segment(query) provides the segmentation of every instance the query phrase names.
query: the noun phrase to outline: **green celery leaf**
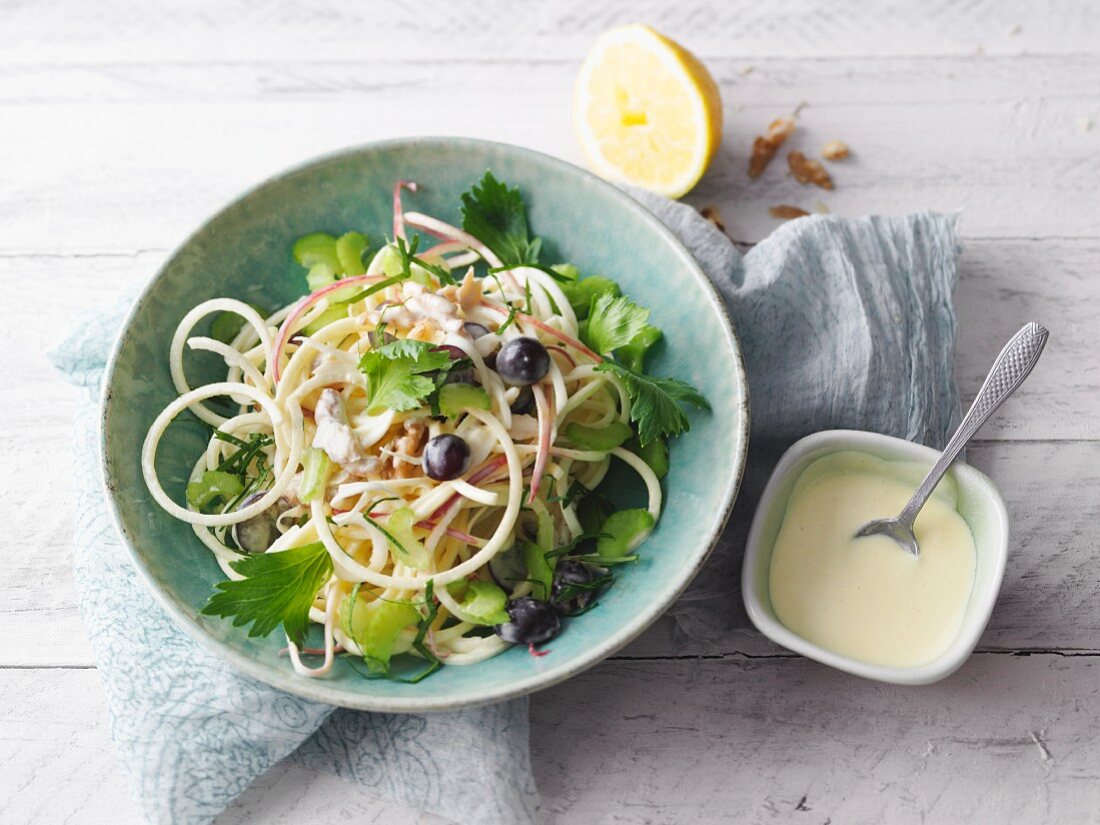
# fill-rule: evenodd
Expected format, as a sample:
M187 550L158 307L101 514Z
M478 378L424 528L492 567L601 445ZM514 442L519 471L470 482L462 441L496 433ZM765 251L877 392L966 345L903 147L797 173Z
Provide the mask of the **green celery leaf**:
M537 262L541 241L537 238L530 238L525 205L518 188L510 188L487 171L481 181L461 196L463 217L462 228L489 247L506 266L518 266Z
M368 414L376 414L388 409L396 411L406 411L418 408L436 388L436 382L423 374L447 368L450 363L449 355L444 351L436 351L433 345L424 342L402 339L367 352L361 358L359 367L367 379Z
M265 637L282 624L288 637L297 645L302 644L308 624L309 611L319 590L332 574L333 567L329 554L322 543L318 542L282 552L259 554L231 563L232 568L246 578L223 581L216 585L217 591L202 609L204 615L232 618L235 628L251 624L248 635L252 637Z
M690 385L677 379L651 377L631 370L613 361L604 361L596 366L596 371L615 374L623 383L631 399L631 420L637 424L640 444L644 446L661 437L676 436L690 429L690 424L680 405L686 403L707 411L711 409L705 397Z
M593 275L580 280L567 282L559 284L579 320L587 319L594 303L604 295L615 297L621 296L620 286L614 281L598 275Z
M624 296L614 296L607 292L598 296L594 301L587 319L586 341L593 350L602 355L608 355L620 347L627 345L646 329L650 310L638 306Z

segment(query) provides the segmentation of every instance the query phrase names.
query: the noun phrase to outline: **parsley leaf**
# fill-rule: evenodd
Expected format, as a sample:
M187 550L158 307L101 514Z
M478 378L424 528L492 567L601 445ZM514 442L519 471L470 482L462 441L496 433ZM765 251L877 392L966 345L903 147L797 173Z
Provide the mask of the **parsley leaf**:
M436 382L425 374L448 368L451 359L446 351L437 351L431 343L402 339L364 353L358 366L367 378L368 413L376 414L388 408L399 412L418 408L426 397L436 389Z
M217 591L202 609L201 614L226 618L233 617L233 627L251 624L248 635L252 637L265 637L282 624L289 639L297 645L302 644L308 624L308 614L319 589L332 576L333 566L329 554L322 543L318 542L282 552L255 555L230 563L231 567L246 578L238 581L228 580L217 583Z
M461 196L463 217L462 228L489 247L507 267L513 267L536 263L541 245L541 239L529 237L526 208L518 188L510 188L487 171L481 181Z
M629 344L648 327L649 310L639 306L623 295L617 296L605 291L594 300L588 318L586 334L587 343L600 355L609 355L612 351Z
M685 382L676 379L647 376L610 360L606 360L595 367L597 372L606 372L614 374L622 381L631 399L631 420L637 424L640 443L644 446L661 437L676 436L690 429L690 424L680 405L684 403L709 411L710 405L702 394Z

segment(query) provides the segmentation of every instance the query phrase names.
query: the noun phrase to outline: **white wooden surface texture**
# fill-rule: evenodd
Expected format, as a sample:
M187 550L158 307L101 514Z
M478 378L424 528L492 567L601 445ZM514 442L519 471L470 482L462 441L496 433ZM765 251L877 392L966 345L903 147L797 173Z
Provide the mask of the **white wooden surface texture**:
M337 147L402 134L463 134L519 143L578 161L569 120L569 92L578 61L599 30L630 19L651 22L704 56L723 89L727 135L713 170L688 201L718 207L733 238L751 244L775 227L766 206L788 202L848 215L921 209L958 210L963 244L958 375L965 396L974 391L1002 340L1024 320L1042 320L1053 332L1037 374L984 432L970 459L1000 483L1012 514L1013 548L1004 590L979 652L958 674L936 687L906 690L862 682L784 653L750 630L736 594L714 606L689 638L666 617L618 658L532 699L532 738L539 785L552 822L1095 822L1100 814L1100 527L1100 364L1096 339L1100 275L1100 10L1088 2L1042 3L1015 0L936 4L733 0L611 3L425 0L419 4L197 0L168 6L124 0L0 1L0 324L8 333L0 355L5 387L0 413L0 506L8 540L0 560L0 815L4 822L136 822L110 749L99 684L78 619L69 571L72 497L67 481L74 392L53 376L44 354L80 312L144 281L197 223L242 189L286 166ZM226 823L439 822L368 798L340 780L279 767L263 778L220 820ZM795 146L815 152L829 138L848 141L855 157L835 168L836 192L805 189L787 179L779 162L755 183L743 174L749 145L767 121L804 103ZM720 565L706 573L736 583Z

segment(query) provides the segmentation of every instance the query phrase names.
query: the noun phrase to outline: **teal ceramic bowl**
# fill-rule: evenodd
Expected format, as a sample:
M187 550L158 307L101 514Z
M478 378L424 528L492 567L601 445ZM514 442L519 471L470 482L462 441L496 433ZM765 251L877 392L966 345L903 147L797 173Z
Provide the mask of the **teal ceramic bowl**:
M748 434L747 391L739 346L719 297L688 253L660 222L620 190L562 161L512 146L464 139L433 138L386 141L326 156L264 182L216 215L184 242L145 289L128 316L108 366L102 410L102 452L107 493L122 540L151 591L186 632L250 676L306 698L352 708L411 712L450 709L515 697L554 684L602 660L638 635L671 604L700 568L727 520L742 474ZM653 373L681 377L703 390L713 406L713 413L691 413L691 431L673 442L665 512L654 533L641 548L642 561L625 567L596 609L569 621L546 657L536 658L520 647L477 665L447 667L417 685L365 679L344 660L324 679L300 678L277 652L285 644L280 634L256 640L226 621L198 614L223 574L188 525L174 520L152 500L139 470L142 439L153 419L175 396L168 366L169 341L182 316L197 303L216 296L229 296L275 308L304 294L303 272L288 255L293 240L309 231L361 229L376 242L392 230L391 189L397 179L417 180L422 189L406 196L406 207L459 223L460 195L487 170L522 189L533 230L544 238L544 260L574 262L586 273L603 273L618 280L631 297L652 309L652 321L665 330L666 340L651 363ZM181 502L187 473L206 440L199 428L181 423L171 426L159 446L158 473L169 495ZM216 361L187 356L191 385L216 379L220 372ZM624 501L642 497L624 472L613 493Z

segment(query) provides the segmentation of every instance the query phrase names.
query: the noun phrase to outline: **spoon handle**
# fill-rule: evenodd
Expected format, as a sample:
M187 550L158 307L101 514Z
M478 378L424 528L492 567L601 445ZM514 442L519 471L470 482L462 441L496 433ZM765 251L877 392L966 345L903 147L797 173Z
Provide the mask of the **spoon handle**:
M946 471L976 432L1023 382L1033 369L1049 336L1048 331L1039 324L1030 321L1004 347L991 368L972 405L944 450L900 515L899 521L911 528L917 514Z

